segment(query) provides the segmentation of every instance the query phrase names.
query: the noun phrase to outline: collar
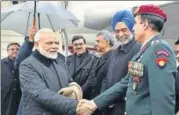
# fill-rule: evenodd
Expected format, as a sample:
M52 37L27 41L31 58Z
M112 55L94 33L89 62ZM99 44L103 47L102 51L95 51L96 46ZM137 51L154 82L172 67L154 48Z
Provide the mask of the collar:
M44 56L41 54L40 53L38 50L35 50L32 54L34 57L42 63L46 65L47 66L51 65L52 62L56 60L52 59L49 59Z
M111 56L112 50L109 50L109 51L105 53L102 57L106 59L107 58Z
M85 52L79 55L78 56L75 52L75 56L80 57L82 57L86 55L87 53L88 55L88 50L85 51Z
M155 41L160 40L160 39L159 35L155 35L157 36L153 36L153 37L149 39L150 40L145 43L145 45L144 43L140 49L142 51L143 51L152 44L155 43ZM152 43L152 42L153 42L154 43Z
M6 57L4 61L6 63L10 62L11 61L16 61L14 60L13 60L8 57Z
M148 43L152 40L153 40L153 38L157 37L159 34L156 35L151 37L142 44L141 49Z

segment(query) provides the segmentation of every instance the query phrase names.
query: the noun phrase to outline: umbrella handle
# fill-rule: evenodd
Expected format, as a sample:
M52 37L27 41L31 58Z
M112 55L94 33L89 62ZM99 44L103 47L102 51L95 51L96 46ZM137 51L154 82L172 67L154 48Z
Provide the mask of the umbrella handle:
M34 8L33 21L33 26L36 26L36 1L34 1Z
M32 25L35 26L36 26L36 18L34 16Z

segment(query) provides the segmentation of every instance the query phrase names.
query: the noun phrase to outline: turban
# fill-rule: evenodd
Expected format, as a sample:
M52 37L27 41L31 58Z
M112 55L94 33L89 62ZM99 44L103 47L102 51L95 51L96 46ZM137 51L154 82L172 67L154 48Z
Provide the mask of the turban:
M125 10L120 11L116 12L112 19L111 23L113 31L114 29L115 31L115 27L118 22L123 22L127 25L128 29L132 32L132 31L134 24L134 17L131 11Z

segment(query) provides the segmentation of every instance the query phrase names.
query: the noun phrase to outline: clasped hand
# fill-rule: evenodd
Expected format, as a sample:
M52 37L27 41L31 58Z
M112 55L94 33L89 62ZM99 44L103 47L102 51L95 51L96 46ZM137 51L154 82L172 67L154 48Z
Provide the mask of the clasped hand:
M97 108L97 107L93 100L89 101L90 100L81 99L83 100L80 100L77 106L76 113L76 115L92 115L93 113Z

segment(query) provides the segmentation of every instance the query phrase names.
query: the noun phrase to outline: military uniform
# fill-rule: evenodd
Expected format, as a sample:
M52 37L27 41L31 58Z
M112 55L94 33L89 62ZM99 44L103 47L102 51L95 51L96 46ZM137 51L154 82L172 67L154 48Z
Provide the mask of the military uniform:
M175 103L175 81L174 74L176 71L176 65L174 52L173 52L171 47L164 41L160 40L159 36L156 36L150 40L147 44L143 46L139 52L135 55L129 63L128 68L128 73L125 78L124 78L119 82L105 92L101 95L95 98L94 97L94 101L98 107L98 109L101 109L109 105L115 100L121 97L126 94L126 110L125 114L128 115L174 115Z

